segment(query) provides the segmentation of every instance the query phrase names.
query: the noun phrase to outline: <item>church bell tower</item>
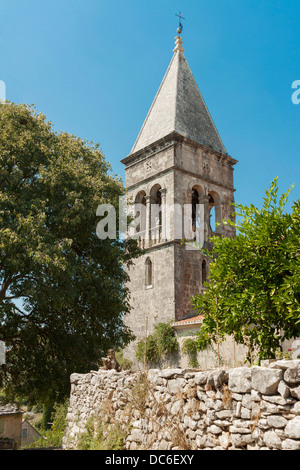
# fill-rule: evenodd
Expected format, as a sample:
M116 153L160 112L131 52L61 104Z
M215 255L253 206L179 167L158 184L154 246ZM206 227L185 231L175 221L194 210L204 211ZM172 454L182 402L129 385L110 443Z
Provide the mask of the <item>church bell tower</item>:
M221 224L223 220L232 219L234 197L233 166L238 162L229 156L219 135L185 57L179 28L172 59L130 154L121 161L125 165L127 202L131 209L133 220L129 235L135 237L144 252L129 270L129 282L131 313L126 315L125 324L131 329L138 340L145 337L145 329L147 324L147 333L152 334L154 326L160 322L177 321L195 316L190 297L204 291L209 269L208 261L201 251L182 241L195 242L201 246L209 247L209 237L216 234L220 236L233 236L232 228ZM126 348L126 357L135 361L135 343Z

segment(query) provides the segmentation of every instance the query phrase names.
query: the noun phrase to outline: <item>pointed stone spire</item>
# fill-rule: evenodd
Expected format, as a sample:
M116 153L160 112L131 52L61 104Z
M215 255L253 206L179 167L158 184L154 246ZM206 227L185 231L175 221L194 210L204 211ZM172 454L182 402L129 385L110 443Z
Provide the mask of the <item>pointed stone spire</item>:
M140 150L160 139L174 132L188 138L222 153L226 153L226 150L216 128L184 55L183 42L181 36L175 36L175 46L172 59L162 82L131 152L131 154ZM179 35L182 32L178 30Z

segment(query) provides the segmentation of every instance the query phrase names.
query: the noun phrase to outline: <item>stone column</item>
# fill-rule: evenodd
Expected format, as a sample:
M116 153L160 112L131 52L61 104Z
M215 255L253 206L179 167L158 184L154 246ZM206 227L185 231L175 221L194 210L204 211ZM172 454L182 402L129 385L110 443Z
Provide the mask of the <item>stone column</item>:
M160 241L163 242L167 241L167 237L168 235L166 229L166 221L167 223L166 214L166 195L167 191L166 189L162 189L160 190L161 196L161 219L162 223L161 232Z
M183 228L182 230L183 238L188 240L192 240L194 233L192 230L192 198L193 192L192 190L188 190L184 192L184 197L183 218Z
M199 202L204 206L204 223L202 224L204 232L203 239L204 243L206 242L208 238L210 222L209 203L209 196L207 195L202 195Z
M146 220L145 239L145 248L150 247L151 245L151 204L152 198L150 195L146 195L145 197L146 201Z
M216 225L215 232L219 234L223 233L222 232L222 225L218 226L217 224L222 224L222 218L223 218L222 214L223 204L220 202L216 203L215 204L215 219Z

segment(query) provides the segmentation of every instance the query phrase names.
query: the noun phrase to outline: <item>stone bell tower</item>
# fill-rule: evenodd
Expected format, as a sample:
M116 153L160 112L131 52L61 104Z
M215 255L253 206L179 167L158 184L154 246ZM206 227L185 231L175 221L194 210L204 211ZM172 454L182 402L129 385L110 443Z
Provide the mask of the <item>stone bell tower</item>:
M145 337L145 329L147 324L147 333L151 334L155 325L160 322L176 321L195 316L190 299L192 295L203 292L208 273L208 261L198 249L193 249L191 245L182 243L183 239L189 241L195 240L202 246L209 246L209 237L213 234L224 236L233 236L231 229L227 226L215 224L231 218L233 209L230 203L234 203L233 166L238 162L228 155L201 94L185 57L181 35L177 36L172 59L131 152L122 162L125 166L127 197L131 208L134 221L129 235L136 237L144 253L129 270L130 281L128 286L131 294L131 313L125 316L125 324L130 327L137 339ZM126 357L135 360L135 346L133 342L126 350Z

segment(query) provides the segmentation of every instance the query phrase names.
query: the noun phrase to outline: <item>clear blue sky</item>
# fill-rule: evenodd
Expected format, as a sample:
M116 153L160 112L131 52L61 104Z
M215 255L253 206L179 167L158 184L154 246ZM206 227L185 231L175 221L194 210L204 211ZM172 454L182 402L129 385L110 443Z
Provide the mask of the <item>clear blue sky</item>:
M300 143L300 106L292 103L292 83L300 78L300 0L98 0L53 0L49 2L41 0L0 0L0 79L6 83L6 96L9 101L33 104L51 120L55 129L68 132L99 143L114 172L124 177L124 168L120 162L130 151L171 59L177 25L176 13L181 11L185 18L183 36L186 57L229 154L240 162L235 167L236 200L240 203L260 205L266 188L275 176L279 176L280 192L285 191L292 183L296 185L292 193L292 199L300 199L299 163Z

